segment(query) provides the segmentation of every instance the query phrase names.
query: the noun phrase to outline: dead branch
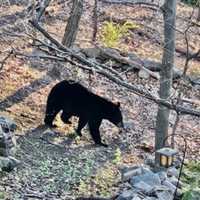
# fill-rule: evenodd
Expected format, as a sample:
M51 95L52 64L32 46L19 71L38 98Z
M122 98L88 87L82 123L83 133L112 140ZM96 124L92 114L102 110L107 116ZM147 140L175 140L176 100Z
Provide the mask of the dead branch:
M38 7L38 14L36 16L36 21L40 21L41 18L46 9L50 3L51 0L43 0Z
M123 64L127 64L132 68L141 69L145 71L153 77L157 79L158 81L160 78L159 74L156 73L149 70L143 66L141 65L135 65L137 64L130 59L126 57L121 56L118 52L117 54L113 51L110 50L112 49L106 48L97 47L99 50L100 48L101 53L118 62Z
M77 61L81 63L82 64L89 66L87 69L92 71L92 69L95 69L99 74L104 75L104 76L117 84L122 86L134 93L142 96L158 104L162 104L162 105L181 114L187 114L195 116L200 117L200 111L195 109L187 108L184 106L178 105L173 103L173 101L160 99L160 98L153 95L151 93L129 83L118 77L114 76L111 72L112 71L106 71L105 68L102 68L102 65L98 63L93 61L89 61L81 56L75 53L70 49L65 47L56 40L49 35L38 23L34 21L30 21L30 23L48 39L58 48L59 48L59 51L63 51L63 56L67 57L68 56L69 56L78 60ZM114 69L113 71L117 73Z
M6 56L1 62L0 60L0 71L3 69L4 65L5 64L7 59L13 54L13 50L10 50L8 54Z
M34 55L22 53L18 51L14 50L13 53L15 55L19 57L34 58L46 59L51 60L53 60L62 61L60 62L65 61L63 58L60 58L56 56L54 56L43 54Z
M192 52L187 52L187 49L186 51L182 48L178 48L177 46L176 51L176 52L180 53L182 55L187 57L187 53L189 55L190 59L194 59L198 61L200 61L200 48L196 53Z
M159 8L160 7L156 4L151 3L147 0L99 0L104 3L114 4L118 4L122 5L129 6L141 5L146 6L151 9L154 10L156 10L156 12Z

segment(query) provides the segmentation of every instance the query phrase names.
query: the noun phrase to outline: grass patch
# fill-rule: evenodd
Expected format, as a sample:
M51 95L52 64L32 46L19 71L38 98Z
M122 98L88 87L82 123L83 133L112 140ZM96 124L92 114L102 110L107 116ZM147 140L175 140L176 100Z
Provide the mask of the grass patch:
M105 166L97 171L96 175L90 177L86 180L85 181L81 181L79 186L78 191L79 195L85 196L98 195L96 196L108 197L112 196L113 191L115 187L115 186L120 179L118 170L116 170L115 166L109 163L108 162Z
M183 196L182 200L199 200L200 194L200 161L193 161L189 163L184 167L182 178L183 179L181 179L184 185L182 191L183 189Z

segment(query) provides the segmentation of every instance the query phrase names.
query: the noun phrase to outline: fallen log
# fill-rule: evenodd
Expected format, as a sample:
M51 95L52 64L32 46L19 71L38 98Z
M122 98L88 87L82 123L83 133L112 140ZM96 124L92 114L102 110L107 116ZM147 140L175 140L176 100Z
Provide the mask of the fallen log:
M101 2L111 4L117 4L121 5L130 6L141 5L146 6L151 9L154 10L158 11L157 10L159 9L159 5L153 3L147 0L100 0Z
M129 65L132 69L143 70L153 77L154 78L158 80L160 78L158 73L153 72L141 65L141 61L140 64L139 64L132 60L128 57L125 57L120 54L120 52L114 49L110 48L94 47L96 48L82 49L81 52L83 53L88 57L93 56L93 58L104 59L109 60L113 60L117 62L122 64L123 65ZM96 52L96 56L95 54Z
M105 62L106 58L108 60L114 60L119 63L122 64L122 68L127 71L136 70L143 70L148 73L148 74L154 78L159 79L159 74L154 72L159 72L161 68L161 63L154 61L153 61L146 59L141 60L137 55L133 53L127 54L123 56L121 52L120 51L115 49L98 47L93 47L95 48L82 49L81 52L85 54L87 57L92 58L103 59ZM173 78L175 79L180 77L182 75L182 71L175 67L174 70Z

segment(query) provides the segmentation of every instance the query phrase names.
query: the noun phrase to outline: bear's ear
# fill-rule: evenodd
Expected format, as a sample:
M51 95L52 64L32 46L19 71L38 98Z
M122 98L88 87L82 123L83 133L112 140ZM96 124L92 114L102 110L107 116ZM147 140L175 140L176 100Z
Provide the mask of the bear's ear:
M116 103L117 107L120 107L120 102L118 102Z

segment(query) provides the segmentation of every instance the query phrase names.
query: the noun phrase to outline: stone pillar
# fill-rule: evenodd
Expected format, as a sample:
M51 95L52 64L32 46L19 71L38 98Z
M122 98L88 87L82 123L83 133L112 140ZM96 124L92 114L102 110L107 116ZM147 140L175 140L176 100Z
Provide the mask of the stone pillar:
M15 154L16 146L16 142L14 134L14 130L15 131L17 126L16 125L14 122L6 117L0 116L0 171L6 171L8 172L15 168L19 163L19 161L14 158Z

